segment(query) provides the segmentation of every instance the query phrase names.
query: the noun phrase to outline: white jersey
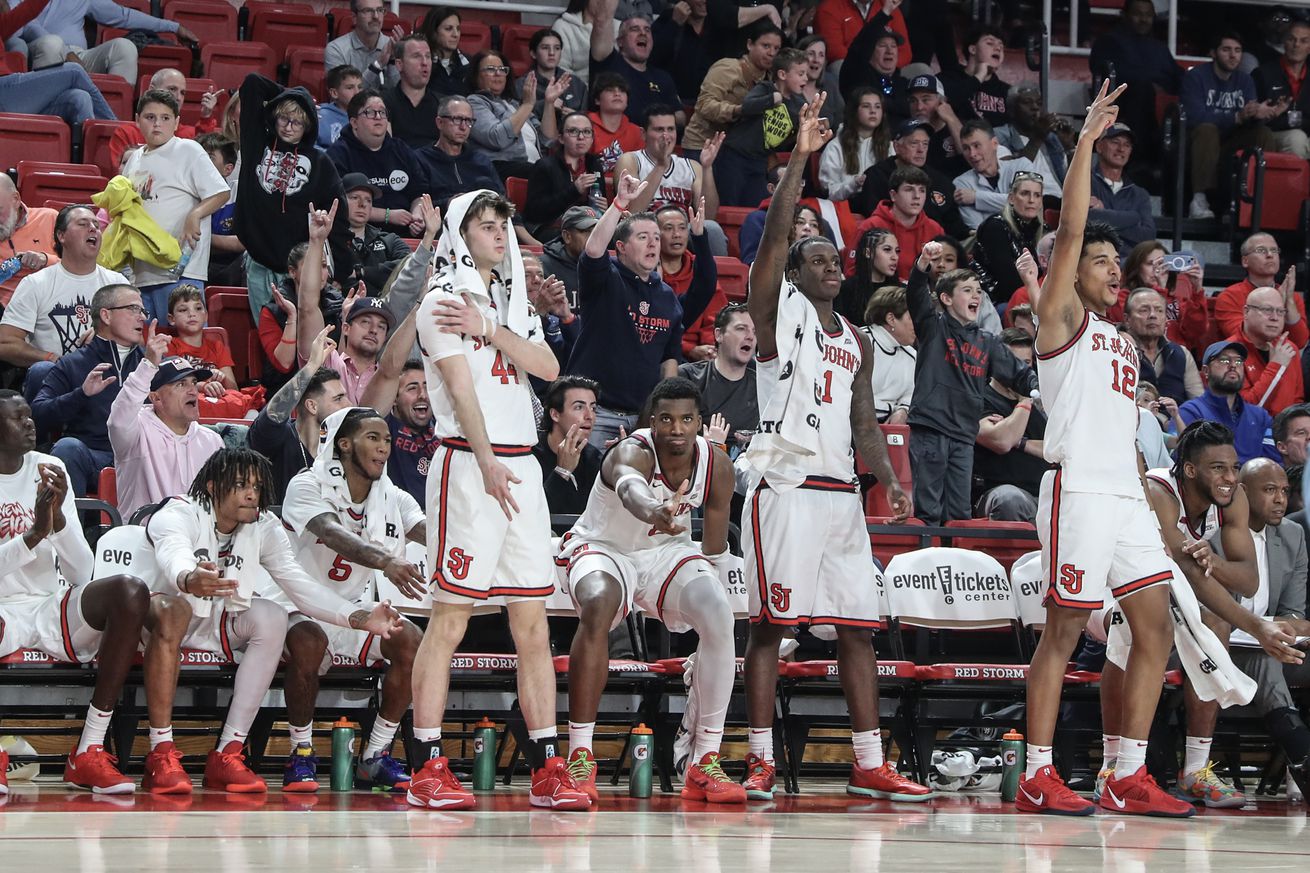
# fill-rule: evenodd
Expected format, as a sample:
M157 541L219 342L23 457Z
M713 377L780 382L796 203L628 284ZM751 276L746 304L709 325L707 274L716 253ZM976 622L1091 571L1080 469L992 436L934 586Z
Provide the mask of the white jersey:
M376 601L378 570L354 563L322 543L307 527L310 520L331 510L323 497L323 486L313 470L305 470L293 477L288 486L283 505L282 520L297 559L314 581L330 587L343 598L358 603ZM394 555L403 556L405 552L406 532L425 520L425 514L410 494L392 484L385 477L371 486L386 489L385 518L381 525L368 518L366 512L367 500L338 514L338 519L347 530L367 541L375 540L366 531L370 528L381 531L381 540L374 543ZM284 595L275 598L288 607L291 601Z
M561 543L561 554L570 554L579 543L593 543L604 546L623 555L668 544L675 541L691 544L691 510L703 505L709 496L713 471L713 448L703 436L697 436L694 441L692 474L687 490L675 513L675 523L685 528L684 532L675 536L654 530L649 523L641 521L628 510L613 487L605 483L601 474L596 477L585 510ZM662 502L670 501L682 483L666 480L655 451L652 431L648 427L634 431L628 438L647 446L654 457L654 470L649 484L656 498Z
M684 157L672 155L670 165L663 175L648 208L651 212L656 211L666 205L675 205L689 211L693 205L695 176L695 170L691 161ZM636 175L638 179L644 179L653 171L655 164L644 148L635 152L638 170Z
M1182 498L1182 491L1172 472L1169 468L1147 470L1146 476L1164 487L1174 499L1177 505L1179 516L1177 526L1184 535L1196 540L1214 541L1221 529L1223 522L1223 511L1216 504L1210 503L1203 517L1195 520L1189 518Z
M851 413L855 375L862 365L863 351L856 330L847 319L841 318L841 329L834 334L822 329L823 363L820 375L822 418L819 429L819 450L813 455L790 455L764 473L764 479L776 486L798 486L816 478L821 482L809 484L853 483L855 479L855 470ZM761 411L768 409L771 396L778 389L780 360L775 356L770 358L757 358L756 379L758 404Z
M437 366L438 361L457 355L465 356L472 376L472 384L484 418L487 437L494 445L513 446L535 446L538 439L529 377L498 350L479 339L440 332L430 314L441 299L458 299L448 292L435 288L427 294L419 305L418 340L422 353L435 426L435 436L452 445L458 445L464 436L457 421L453 399ZM486 316L503 325L498 313L508 311L507 300L491 301L484 290L468 294ZM534 318L526 340L540 342L540 320Z
M1138 356L1132 340L1120 335L1112 321L1086 310L1084 320L1071 339L1056 351L1037 354L1040 392L1048 416L1044 444L1044 459L1061 467L1062 490L1144 498L1137 463L1136 435L1139 421L1135 395L1138 378Z
M28 548L22 537L32 527L39 476L38 464L47 464L64 469L63 463L56 457L29 450L24 456L20 467L14 474L0 474L0 569L0 602L42 597L91 580L94 557L81 529L71 488L66 493L62 507L65 524L61 531L51 533L33 549Z

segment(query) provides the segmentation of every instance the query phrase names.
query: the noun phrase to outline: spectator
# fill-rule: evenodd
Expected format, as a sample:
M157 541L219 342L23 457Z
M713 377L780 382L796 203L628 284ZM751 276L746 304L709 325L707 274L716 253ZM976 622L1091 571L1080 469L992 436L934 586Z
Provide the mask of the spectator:
M1116 230L1121 241L1120 256L1127 257L1133 247L1148 240L1154 241L1157 233L1149 193L1126 176L1125 169L1133 154L1135 143L1133 131L1124 123L1114 123L1096 141L1097 160L1092 171L1092 191L1090 219L1108 224Z
M824 38L817 34L811 34L798 40L795 47L806 54L808 65L808 73L807 82L803 90L807 104L818 100L821 94L826 95L819 112L827 122L830 130L837 130L845 113L845 101L839 85L838 76L827 69L827 47Z
M707 358L681 364L677 374L697 385L701 401L700 413L707 424L713 416L722 416L726 425L725 438L730 456L734 458L745 449L759 424L759 415L754 354L756 343L753 321L744 303L731 303L719 310L713 321L714 353Z
M854 256L854 270L843 281L837 297L833 303L833 308L839 315L856 324L866 323L866 311L876 291L886 285L899 285L901 248L897 237L889 227L871 226L860 235Z
M38 70L63 64L72 56L89 73L118 75L134 86L137 80L138 50L135 43L122 37L105 40L102 44L88 49L84 19L90 18L97 24L125 30L175 34L180 41L194 45L199 41L190 30L177 22L155 17L117 4L109 0L51 0L44 10L17 34L17 38L27 42L31 70Z
M669 4L652 25L653 48L649 62L656 67L671 72L678 94L690 96L698 93L713 61L703 37L706 28L708 0L683 0L677 3Z
M1248 295L1258 287L1277 287L1283 296L1283 304L1287 311L1286 323L1289 339L1299 348L1304 348L1310 339L1310 331L1307 327L1305 304L1301 295L1296 293L1295 266L1290 266L1281 283L1277 280L1281 251L1276 240L1267 233L1255 233L1244 240L1240 247L1241 263L1247 274L1245 279L1227 287L1216 296L1214 314L1219 331L1228 336L1235 334L1241 327L1245 314L1245 304Z
M594 76L597 72L616 72L623 76L629 85L629 98L626 114L634 123L643 124L649 107L656 105L682 107L682 102L672 77L669 73L649 63L653 44L650 19L642 16L631 16L622 21L617 35L605 28L593 28L591 35L591 64ZM678 109L678 124L686 124L685 113ZM604 0L612 7L618 0Z
M1012 177L1006 204L999 214L988 216L978 228L972 254L984 290L996 306L1004 305L1023 284L1015 262L1024 251L1035 252L1038 240L1046 233L1042 212L1042 179L1036 173L1021 171Z
M880 204L874 214L859 227L861 231L874 227L881 227L891 231L896 237L900 250L905 252L922 251L923 247L935 237L943 233L943 228L924 213L924 205L931 182L927 174L919 168L899 169L892 174L890 199ZM899 262L896 277L902 281L909 278L911 262L908 257Z
M542 272L547 276L552 275L564 282L569 308L576 315L581 315L581 300L579 270L579 262L591 231L598 221L601 213L591 206L575 206L565 211L560 221L560 238L545 243L541 259Z
M330 72L343 65L353 68L362 76L362 87L380 90L389 86L396 76L391 67L394 51L393 38L382 32L387 9L382 0L350 0L350 10L353 16L353 27L350 32L328 42L324 54L324 68ZM348 96L340 101L342 108L349 100ZM333 87L329 78L328 87Z
M206 152L215 168L226 180L229 188L229 198L226 204L211 216L211 246L209 284L232 286L242 286L246 283L242 259L246 250L235 232L235 211L236 191L234 185L238 155L236 142L219 133L202 134L196 141Z
M907 422L914 388L916 359L914 322L909 313L906 291L902 286L881 286L871 297L865 313L866 331L870 337L874 354L873 385L875 408L879 423L902 425Z
M95 294L104 286L128 284L121 274L99 266L96 261L102 241L101 228L91 206L67 206L60 210L54 222L53 242L55 253L63 259L25 277L18 285L0 320L0 360L23 369L41 361L53 361L74 351L85 333L96 327L91 307Z
M1141 135L1142 152L1138 156L1148 163L1158 156L1158 131L1156 119L1156 90L1176 96L1180 89L1182 71L1165 42L1152 35L1156 14L1152 0L1125 0L1121 10L1119 27L1096 38L1092 45L1089 65L1094 81L1109 76L1118 84L1126 84L1127 88L1116 101L1119 108L1119 120Z
M1047 417L1042 408L992 376L983 390L982 405L983 417L979 422L973 461L974 488L973 492L974 516L999 521L1036 522L1037 498L1042 478L1051 467L1042 457ZM1017 360L1032 366L1034 353L1032 336L1016 328L1008 328L1001 335L1000 340Z
M1286 313L1283 296L1276 288L1264 287L1251 292L1244 307L1244 320L1241 330L1229 337L1229 341L1241 343L1246 348L1245 367L1245 380L1241 396L1247 403L1261 406L1273 415L1292 405L1305 400L1304 382L1297 347L1284 333Z
M880 160L865 171L865 179L862 189L850 197L850 208L862 214L871 214L878 204L889 197L891 175L899 169L918 168L928 174L931 185L925 207L928 216L941 225L954 236L965 237L967 233L955 196L955 186L952 180L930 165L927 160L930 144L929 126L925 122L913 120L902 122L894 131L892 143L894 156Z
M349 105L354 96L364 89L362 73L356 68L346 64L329 69L324 83L330 100L318 105L318 120L319 128L316 143L320 148L327 149L338 140L342 131L349 125L350 117L348 111Z
M961 144L964 155L971 169L954 180L954 196L964 222L970 228L976 230L987 216L1000 213L1006 204L1009 191L1017 174L1025 172L1039 176L1030 160L1020 157L1010 159L1009 150L1000 147L989 124L983 120L972 120L962 127Z
M614 73L599 73L593 81L591 102L592 110L588 115L593 125L592 153L600 157L603 172L608 175L623 153L640 150L645 143L642 128L632 122L626 114L628 95L628 85L621 75Z
M1050 192L1059 197L1059 189L1063 184L1067 166L1066 154L1073 150L1077 134L1067 121L1057 115L1044 112L1041 91L1037 86L1025 83L1011 86L1008 96L1009 122L994 130L998 143L1015 155L1022 155L1032 162L1044 179L1052 179L1056 190Z
M851 53L843 63L839 76L840 88L843 93L853 93L856 88L868 86L883 96L885 113L896 123L910 117L907 93L908 82L899 72L897 60L899 49L904 46L904 38L895 32L870 21L851 45Z
M524 213L527 229L538 240L549 240L558 236L558 223L564 213L572 206L590 205L602 211L608 204L605 181L599 157L589 153L594 135L591 121L584 113L572 112L563 119L559 141L549 154L533 165L528 181L528 195Z
M230 189L224 177L217 171L205 150L195 141L174 136L181 111L176 99L168 91L150 90L137 101L137 123L145 142L145 146L128 153L120 173L129 179L142 200L146 213L168 235L176 238L181 245L182 260L169 271L144 258L133 258L131 266L150 320L164 321L167 317L169 293L182 282L203 288L208 278L211 231L210 217L228 202Z
M395 49L398 54L398 81L383 92L385 107L390 120L391 134L412 148L421 148L437 139L436 121L441 95L429 88L433 68L431 48L423 35L411 33L396 42Z
M910 80L906 89L911 119L928 124L929 140L925 163L933 172L950 180L968 170L969 166L963 157L959 139L961 131L961 123L947 99L945 89L938 77L931 75L919 75Z
M1207 220L1216 216L1208 199L1219 203L1219 165L1227 166L1232 154L1244 147L1273 148L1273 138L1266 123L1276 117L1281 110L1279 104L1257 102L1255 85L1250 76L1237 70L1242 58L1241 38L1231 32L1219 34L1211 50L1212 63L1195 66L1183 75L1181 91L1182 106L1188 115L1192 197L1189 207L1189 218Z
M550 29L537 30L529 40L528 48L533 61L533 67L516 81L516 88L522 93L527 75L535 75L537 79L536 98L533 111L538 120L543 117L545 94L550 84L560 79L565 79L568 85L556 101L556 109L558 113L583 112L586 108L587 88L585 80L577 78L559 66L562 42L559 34Z
M935 295L942 311L938 310L929 294L927 271L944 249L940 243L929 242L919 256L910 277L907 296L920 354L916 358L915 388L909 414L911 462L915 471L913 503L916 515L930 525L972 517L970 500L974 445L982 417L984 389L992 377L1026 398L1037 388L1037 378L1031 367L1016 358L998 337L980 332L976 321L982 295L976 275L964 269L945 274L936 282Z
M1268 123L1276 151L1292 154L1302 159L1310 158L1310 91L1304 88L1307 69L1306 61L1310 53L1310 22L1298 20L1290 23L1285 39L1283 56L1257 67L1253 76L1257 99L1265 104L1284 105L1285 109Z
M883 111L883 96L873 88L861 87L851 93L844 122L834 138L822 151L819 166L819 181L830 199L836 201L847 200L864 187L866 171L876 163L894 156L890 132L892 126Z
M508 85L510 68L503 55L491 50L476 55L471 66L471 96L467 99L475 114L471 138L474 145L487 152L502 179L513 177L529 178L533 164L538 163L558 139L557 116L554 103L567 85L567 81L556 80L547 87L544 115L540 122L533 113L537 81L535 77L527 79L521 99Z
M125 381L112 403L107 423L116 474L117 506L127 520L140 508L186 492L204 462L224 446L221 437L198 423L200 384L211 377L211 371L195 367L184 359L167 357L168 336L146 329L143 359Z
M76 64L30 72L10 72L0 57L0 104L10 113L51 115L61 117L73 131L81 131L85 120L94 119L116 120L116 116L85 70ZM2 19L0 19L0 35L4 32ZM13 12L23 12L21 7Z
M1171 289L1170 271L1166 266L1166 248L1156 240L1152 239L1140 243L1131 250L1125 262L1118 304L1107 309L1107 317L1116 321L1123 319L1123 306L1134 288L1147 287L1157 291L1166 301L1166 335L1170 340L1191 350L1203 349L1211 330L1205 295L1202 289L1203 270L1199 264L1183 272L1174 272Z
M525 252L522 256L527 297L541 320L544 335L562 369L567 362L581 328L581 321L572 311L568 301L569 295L562 280L555 276L547 277L543 270L540 257ZM543 383L540 387L534 382L534 392L548 387Z
M585 88L590 82L591 36L594 21L600 21L616 38L620 23L614 18L614 8L604 0L569 0L566 10L551 26L561 38L562 46L559 66L580 81Z
M438 6L428 11L424 17L421 33L425 38L431 52L432 63L430 79L427 84L428 91L437 98L453 95L465 95L470 94L471 62L459 49L462 19L460 10L447 6Z
M313 148L317 135L317 110L306 88L284 88L257 74L248 74L241 88L239 195L235 212L237 234L247 251L245 263L250 304L256 323L264 306L271 300L271 288L283 282L290 249L309 238L307 217L311 203L321 207L345 201L339 176L330 159ZM348 226L344 209L329 238L333 270L348 271L350 263Z
M28 207L22 200L15 184L7 174L0 174L0 260L19 258L19 269L0 284L0 307L8 306L14 292L21 281L36 272L60 262L54 247L54 227L58 213L54 209L42 207Z
M503 194L504 186L487 153L467 144L474 122L473 109L465 97L451 96L442 99L438 109L437 126L439 133L437 141L414 151L422 166L433 202L441 209L445 209L450 199L469 190L490 189Z
M51 365L35 365L29 372L24 394L35 397L31 402L35 424L43 432L59 429L63 434L50 451L64 463L74 497L85 496L103 468L114 465L114 457L108 434L107 423L115 396L141 360L145 311L138 291L131 285L115 281L96 290L88 308L93 314L95 334L89 342Z
M378 193L374 200L368 220L375 225L412 236L418 236L423 230L418 214L418 200L428 188L422 165L409 146L388 133L387 107L381 94L371 89L357 93L349 105L350 125L326 152L340 175L359 174L366 176Z
M716 62L724 58L739 56L745 44L756 36L757 28L765 25L778 28L780 39L783 35L782 27L784 23L780 13L786 1L753 6L747 5L750 0L729 0L729 2L710 2L707 8L707 21L703 36L709 62Z
M846 259L850 254L850 241L857 239L855 216L846 202L834 202L816 197L800 198L793 216L793 224L789 236L789 244L802 236L822 235L835 245ZM758 208L746 216L739 231L739 258L747 265L752 264L762 237L767 208L771 201L771 196L761 201ZM767 189L771 195L783 178L787 167L786 163L779 163L768 171L770 180ZM823 215L835 213L835 224L828 221Z
M975 24L964 36L964 50L966 63L963 69L943 70L940 77L953 111L963 121L979 118L984 120L993 128L1003 125L1008 121L1007 101L1010 86L997 75L1004 62L1005 46L1003 34L997 28L984 24Z
M178 122L175 136L187 139L197 139L200 134L216 132L218 128L218 119L213 115L217 104L218 93L212 87L200 100L200 117L195 126ZM121 168L124 156L128 150L143 145L146 141L140 127L135 124L124 124L116 127L109 144L109 156L112 166ZM186 104L187 80L181 71L171 68L162 68L152 75L147 90L163 90L173 95L179 108Z
M933 239L943 245L943 254L933 265L929 272L929 278L934 283L951 270L962 268L974 270L977 266L959 241L948 234L943 234ZM1039 288L1037 281L1039 271L1034 258L1026 252L1015 260L1015 269L1023 284L1010 299L1006 308L1007 314L1010 307L1027 305L1031 314L1030 289ZM981 332L999 335L1004 327L997 307L985 292L981 298L977 322Z
M294 372L297 366L298 306L298 288L300 284L301 270L310 245L306 242L293 247L288 257L286 278L271 290L271 300L265 307L257 323L258 333L268 366L264 370L263 383L270 392L278 390L285 381L285 375ZM332 283L322 289L319 296L319 305L326 324L336 324L340 320L343 301L339 289ZM326 252L314 252L320 263L320 277L329 273Z
M603 451L588 441L595 423L600 386L594 380L579 376L564 375L554 381L546 393L543 405L545 410L544 429L533 453L541 465L543 481L547 504L552 514L581 514L585 508L601 466Z
M1006 321L1009 325L1022 330L1027 333L1035 339L1036 335L1036 325L1032 305L1028 303L1008 306L1006 310Z
M1173 398L1161 396L1153 383L1139 380L1136 394L1139 418L1136 440L1147 470L1172 466L1171 447L1176 445L1179 435L1186 427L1179 414L1179 406Z
M1167 319L1165 298L1152 288L1142 287L1129 293L1125 307L1127 330L1137 347L1140 379L1152 383L1160 395L1168 397L1181 404L1204 393L1204 387L1191 354L1184 348L1165 337Z
M346 195L351 252L354 258L353 278L364 282L370 296L379 297L396 267L411 253L408 245L396 234L380 230L369 222L376 209L373 204L382 198L382 193L364 173L346 173L341 179ZM415 215L421 213L416 204Z
M769 21L760 21L750 27L746 39L746 53L738 58L726 58L716 61L710 68L697 96L694 113L683 136L684 153L689 157L695 157L715 133L726 131L742 117L742 104L749 91L769 75L782 44L782 30Z
M871 26L880 30L889 29L898 35L896 68L911 63L912 57L906 20L899 9L900 0L884 0L880 3L870 0L866 3L859 3L854 0L821 0L814 21L814 32L823 38L828 45L828 58L833 62L845 59L862 30Z
M168 323L177 331L173 337L163 336L167 345L164 353L170 358L184 359L193 367L210 373L210 377L198 377L202 383L198 386L201 393L213 397L221 397L227 389L237 390L232 354L227 344L220 336L204 334L207 314L203 293L194 286L181 284L171 292L168 302Z
M1310 406L1303 404L1296 404L1283 409L1273 418L1272 431L1275 445L1281 456L1285 468L1306 463L1310 448Z
M680 298L687 293L695 277L697 255L688 251L689 235L689 215L681 206L670 203L656 209L655 214L660 233L660 275ZM684 329L682 341L683 357L693 362L714 358L717 314L728 303L723 291L717 284L713 298L698 320ZM703 240L702 251L706 256L708 243Z
M802 90L807 76L808 62L798 50L788 49L779 52L775 58L770 79L755 83L741 103L738 118L728 130L716 164L716 183L721 204L732 206L755 206L767 195L766 157L788 149L793 140L801 108L805 105Z
M1246 403L1240 395L1245 380L1244 371L1247 352L1245 344L1223 339L1208 346L1201 361L1207 386L1202 396L1188 401L1179 408L1179 416L1184 426L1201 419L1215 421L1228 427L1234 433L1234 444L1240 464L1259 456L1279 461L1271 431L1272 419L1269 413L1258 405Z

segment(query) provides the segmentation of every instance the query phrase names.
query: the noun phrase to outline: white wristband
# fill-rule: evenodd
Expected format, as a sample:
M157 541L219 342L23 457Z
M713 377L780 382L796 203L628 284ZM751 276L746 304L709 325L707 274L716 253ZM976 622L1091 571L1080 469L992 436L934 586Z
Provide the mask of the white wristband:
M496 331L497 323L491 319L484 313L480 313L483 321L483 337L486 341L490 342Z
M635 480L639 481L644 485L650 485L645 477L637 473L629 473L620 477L615 483L614 488L615 494L620 494L624 483L630 480Z

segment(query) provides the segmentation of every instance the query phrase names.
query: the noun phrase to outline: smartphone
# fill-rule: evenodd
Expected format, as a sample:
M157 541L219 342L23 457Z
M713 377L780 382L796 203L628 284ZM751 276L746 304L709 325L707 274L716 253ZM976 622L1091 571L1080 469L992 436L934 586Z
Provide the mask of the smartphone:
M1275 84L1270 87L1266 102L1275 103L1288 97L1289 95L1289 90L1287 86L1283 84Z
M1164 262L1167 270L1174 272L1185 272L1200 263L1199 259L1194 252L1184 250L1166 256Z

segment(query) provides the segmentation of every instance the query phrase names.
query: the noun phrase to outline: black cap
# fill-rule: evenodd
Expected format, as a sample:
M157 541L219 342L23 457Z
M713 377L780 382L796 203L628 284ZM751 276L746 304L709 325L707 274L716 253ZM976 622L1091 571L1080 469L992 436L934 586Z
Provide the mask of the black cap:
M905 37L899 33L889 28L885 28L875 36L874 44L885 38L891 38L895 40L898 46L905 44Z
M913 78L910 82L907 88L907 93L911 93L923 91L935 93L944 98L946 96L944 87L936 76L925 74Z
M931 125L925 121L912 119L901 122L897 127L893 136L893 140L898 140L918 130L923 130L931 135Z
M1115 122L1106 128L1106 130L1098 137L1097 141L1099 141L1120 136L1127 136L1130 140L1135 142L1135 135L1127 123L1119 122Z
M384 307L380 300L370 297L364 297L356 301L351 307L347 323L352 322L357 318L365 314L377 314L386 321L389 331L395 327L394 317L389 310Z
M1202 360L1202 365L1204 366L1209 364L1213 358L1230 349L1236 350L1244 361L1248 356L1248 352L1244 344L1235 340L1222 340L1213 343L1208 346L1205 351Z
M375 186L365 174L356 172L344 174L341 180L343 188L346 193L356 190L368 190L372 195L375 200L380 199L383 195L381 189Z
M160 362L158 370L151 380L151 391L156 391L167 385L185 378L194 376L197 381L205 381L211 378L213 374L211 370L195 366L184 358L179 357L165 358Z

